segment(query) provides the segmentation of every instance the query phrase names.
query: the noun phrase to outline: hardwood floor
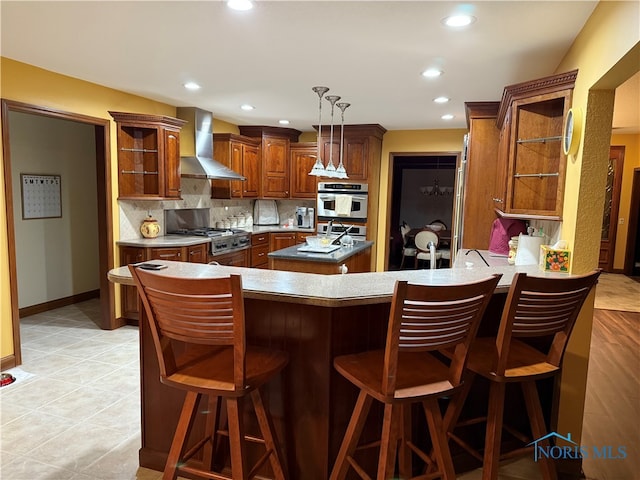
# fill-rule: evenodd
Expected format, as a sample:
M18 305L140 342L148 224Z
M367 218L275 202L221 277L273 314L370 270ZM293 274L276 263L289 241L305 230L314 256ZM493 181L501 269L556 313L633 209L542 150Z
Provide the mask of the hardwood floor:
M640 466L639 452L640 438L640 313L595 309L594 317L583 428L582 445L599 447L612 446L615 454L619 446L625 448L626 459L584 458L583 469L587 478L595 480L629 480L639 478Z

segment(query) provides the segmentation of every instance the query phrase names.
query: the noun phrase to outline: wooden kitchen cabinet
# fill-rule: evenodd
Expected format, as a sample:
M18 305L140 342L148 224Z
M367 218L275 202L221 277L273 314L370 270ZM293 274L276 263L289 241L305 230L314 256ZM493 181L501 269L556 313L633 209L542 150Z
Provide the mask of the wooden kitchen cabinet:
M148 248L148 260L157 260L180 261L184 261L183 251L183 247L163 247L159 248Z
M270 245L270 233L254 233L251 238L251 261L250 266L254 268L268 268L268 256Z
M257 139L235 134L213 134L213 155L217 161L246 177L245 181L212 180L212 198L258 198L261 194L260 190L261 172L261 155L260 151L261 141Z
M369 182L371 187L371 182L376 180L379 173L382 145L382 138L386 130L379 125L345 125L343 153L343 162L350 181L361 182ZM340 158L340 127L334 127L333 143L330 142L330 128L323 125L322 136L323 147L322 152L324 165L328 163L332 149L334 166L338 166Z
M305 143L291 143L290 148L290 170L291 176L290 180L291 190L291 198L308 198L315 199L317 194L317 177L308 174L312 169L317 157L317 144L313 142L307 142Z
M270 246L269 251L271 252L283 249L294 245L297 243L297 239L296 232L271 232L270 235Z
M500 132L496 125L499 102L465 102L467 122L469 128L464 188L464 205L461 246L470 249L488 249L491 229L492 224L496 217L494 209L494 201L497 184L504 184L502 174L498 173L498 164L495 160L498 156Z
M221 265L230 266L245 267L249 266L249 253L251 249L247 248L242 250L227 253L216 256L212 258Z
M140 308L139 303L139 298L136 286L121 286L121 314L123 318L137 321L139 318L139 312ZM120 260L121 266L142 262L142 261L146 260L146 253L144 248L124 246L120 248Z
M261 198L291 198L290 175L290 144L297 141L301 132L295 129L263 126L240 126L239 130L242 135L261 139Z
M494 184L494 191L493 200L494 208L499 212L505 210L508 166L510 146L511 120L511 111L507 109L499 136L498 150L496 158L496 181Z
M116 122L117 138L118 176L119 199L150 199L181 198L180 182L180 158L179 143L180 129L187 121L172 117L109 111Z
M289 155L290 141L286 138L264 135L262 139L262 196L268 198L289 198L290 194L290 162Z
M297 232L296 235L296 243L298 244L302 244L306 243L306 238L309 236L315 236L317 232Z
M207 257L209 244L204 243L206 244L202 244L191 246L186 247L186 252L185 261L193 263L207 263Z
M119 246L120 258L120 266L124 266L145 261L158 260L185 261L195 263L206 263L207 261L209 242L181 247L146 247ZM139 319L139 314L140 308L139 301L139 297L135 286L121 286L121 317L127 320L131 323L137 323Z
M538 218L552 220L561 220L562 214L567 158L562 149L562 137L564 120L571 105L573 89L577 75L577 70L511 86L505 88L497 121L503 132L504 140L508 145L504 207L497 212L504 216L519 218Z

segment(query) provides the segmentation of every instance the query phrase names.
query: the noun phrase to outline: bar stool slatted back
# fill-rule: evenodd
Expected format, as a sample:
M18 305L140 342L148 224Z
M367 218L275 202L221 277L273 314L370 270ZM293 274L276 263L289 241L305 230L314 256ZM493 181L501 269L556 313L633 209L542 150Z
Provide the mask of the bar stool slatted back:
M519 382L523 392L533 438L539 439L547 435L543 413L535 381L557 375L561 370L561 362L573 327L586 298L597 282L600 270L585 275L566 277L531 277L522 272L515 275L503 310L497 338L476 338L471 347L468 364L469 378L459 396L450 403L445 418L450 437L477 458L483 461L483 479L496 479L498 475L506 382ZM489 407L487 417L457 422L476 373L490 380ZM484 452L483 456L452 431L454 427L477 423L486 420L487 424ZM545 480L556 479L556 471L551 459L540 457L538 462ZM544 352L520 340L533 337L550 337L550 345ZM524 453L530 453L533 447L529 446L509 452L501 458L511 457ZM515 432L520 439L530 440ZM542 445L548 445L548 440L542 440Z
M334 359L334 366L340 374L360 389L358 398L331 476L331 480L344 479L350 467L360 473L362 469L355 457L359 439L373 399L384 404L384 416L377 473L377 478L383 480L393 477L398 445L401 444L399 459L401 477L406 479L410 476L412 451L422 458L426 455L411 444L410 419L411 403L421 402L426 415L437 463L444 478L454 479L455 475L437 399L452 394L460 387L468 350L484 311L501 276L495 275L482 281L454 286L433 286L410 284L405 281L397 281L392 302L385 349L341 356ZM451 347L455 353L449 365L430 352Z
M220 445L220 433L228 435L232 474L229 478L217 472L215 478L247 479L252 477L268 459L275 479L285 479L281 452L273 431L271 418L263 404L259 388L284 368L289 358L282 351L246 346L244 310L241 277L237 275L219 278L179 278L143 270L129 265L144 307L159 363L161 383L187 392L164 471L163 479L176 479L179 473L213 479L215 449ZM250 396L258 421L262 438L251 436L251 440L264 444L266 452L250 472L247 467L244 443L247 437L244 429L243 408L245 396ZM203 394L210 398L205 421L205 438L196 443L195 447L185 452L191 429L198 413L198 405ZM220 399L226 400L228 432L219 429ZM201 448L204 452L202 466L191 459Z

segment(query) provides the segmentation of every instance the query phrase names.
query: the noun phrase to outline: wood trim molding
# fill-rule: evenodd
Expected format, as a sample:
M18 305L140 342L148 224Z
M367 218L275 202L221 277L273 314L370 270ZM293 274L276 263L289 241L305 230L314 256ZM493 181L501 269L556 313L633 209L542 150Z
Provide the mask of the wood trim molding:
M289 138L291 142L297 142L302 132L298 130L290 128L282 127L258 126L238 126L241 135L252 137L273 136Z
M504 89L497 118L497 126L501 129L507 112L513 101L523 97L529 96L534 91L538 94L545 94L567 89L573 89L577 77L578 69L571 71L538 79L520 83L508 86Z
M8 356L0 358L0 370L4 371L15 367L20 364L16 363L16 359L15 355L8 355Z
M19 309L19 315L21 319L35 314L41 313L65 306L81 302L95 298L100 298L100 290L98 289L50 301Z
M9 112L19 112L92 125L95 127L98 210L99 258L101 313L101 329L112 329L122 325L115 318L114 286L107 280L106 273L114 267L111 183L110 120L7 99L2 98L0 101L1 107L3 160L4 164L5 199L6 210L9 271L14 354L16 366L22 363L20 343L20 328L17 285L17 274L13 206L13 193L11 187L11 172L10 132Z
M108 113L113 117L116 122L121 123L149 123L155 126L159 125L172 127L176 128L180 128L189 122L186 120L176 118L162 115L156 115L136 113L109 111Z
M493 100L492 102L465 102L465 109L467 128L470 129L470 120L477 118L496 118L501 103Z

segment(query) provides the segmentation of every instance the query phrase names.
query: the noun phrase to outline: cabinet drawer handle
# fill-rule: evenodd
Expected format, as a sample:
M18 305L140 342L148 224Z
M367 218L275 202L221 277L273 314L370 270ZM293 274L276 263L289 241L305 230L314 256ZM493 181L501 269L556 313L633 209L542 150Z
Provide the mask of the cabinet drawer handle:
M265 255L265 253L263 252L261 253L259 253L258 256L261 257Z
M139 171L125 170L121 170L121 174L133 174L152 175L158 175L158 172L156 171Z
M162 258L170 258L176 256L176 257L180 257L180 253L176 253L178 254L159 254L159 257Z
M542 178L545 177L558 177L559 175L558 171L553 173L546 173L522 174L516 173L513 178L534 177Z

